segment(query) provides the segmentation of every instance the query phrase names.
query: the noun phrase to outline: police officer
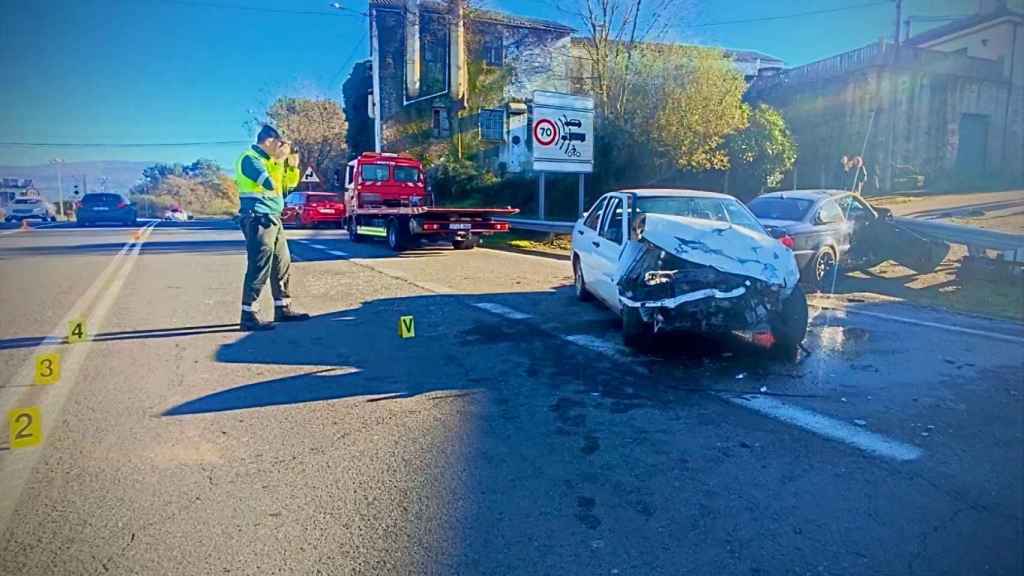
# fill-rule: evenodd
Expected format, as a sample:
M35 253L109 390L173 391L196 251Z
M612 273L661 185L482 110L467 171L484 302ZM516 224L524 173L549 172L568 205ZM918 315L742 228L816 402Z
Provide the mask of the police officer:
M257 331L273 329L273 325L258 318L256 314L256 303L269 276L274 303L274 322L308 320L309 315L291 310L289 289L290 255L281 217L284 196L299 183L298 155L273 127L264 125L257 136L256 144L242 154L236 163L236 178L240 199L240 226L245 239L247 258L247 267L243 283L240 328L244 331Z

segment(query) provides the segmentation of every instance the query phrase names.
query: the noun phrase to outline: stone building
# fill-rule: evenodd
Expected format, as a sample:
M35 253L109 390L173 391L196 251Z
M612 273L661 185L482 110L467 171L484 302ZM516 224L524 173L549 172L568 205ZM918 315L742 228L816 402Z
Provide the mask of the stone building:
M794 176L798 187L849 187L840 161L843 156L863 155L870 174L868 189L891 190L906 186L906 174L924 174L926 187L959 186L1024 183L1024 35L1022 14L1004 1L982 0L978 13L911 37L900 46L885 41L756 80L751 87L750 98L780 108L800 148Z
M497 172L517 172L528 169L527 103L534 90L569 91L569 43L573 29L562 24L487 10L466 9L459 0L371 0L370 5L375 40L371 39L371 72L376 64L371 93L379 94L379 135L382 151L436 151L443 146L467 147L476 159Z

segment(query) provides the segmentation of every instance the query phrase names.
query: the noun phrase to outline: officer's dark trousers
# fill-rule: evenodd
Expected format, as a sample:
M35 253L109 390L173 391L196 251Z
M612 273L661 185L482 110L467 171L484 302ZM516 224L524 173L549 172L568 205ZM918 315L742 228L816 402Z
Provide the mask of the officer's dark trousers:
M262 215L243 215L240 220L240 226L245 238L247 257L247 268L244 279L242 298L243 309L252 309L269 277L275 305L288 305L290 300L289 286L291 258L283 226L278 216Z

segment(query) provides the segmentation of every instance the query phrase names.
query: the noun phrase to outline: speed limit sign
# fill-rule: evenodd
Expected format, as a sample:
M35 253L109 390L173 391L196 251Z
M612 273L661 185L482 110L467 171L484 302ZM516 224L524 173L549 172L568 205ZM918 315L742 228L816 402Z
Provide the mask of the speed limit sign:
M555 143L558 138L558 130L557 126L551 119L545 118L540 118L534 125L533 133L535 142L542 146L549 146Z

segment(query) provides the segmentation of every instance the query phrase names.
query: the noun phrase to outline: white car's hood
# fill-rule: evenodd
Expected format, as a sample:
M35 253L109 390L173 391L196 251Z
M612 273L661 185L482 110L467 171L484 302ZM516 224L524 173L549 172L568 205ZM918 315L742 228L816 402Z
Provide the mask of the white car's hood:
M758 232L723 222L669 215L647 214L643 238L662 249L688 261L711 267L723 272L747 276L790 289L799 281L799 270L793 253L777 240Z

